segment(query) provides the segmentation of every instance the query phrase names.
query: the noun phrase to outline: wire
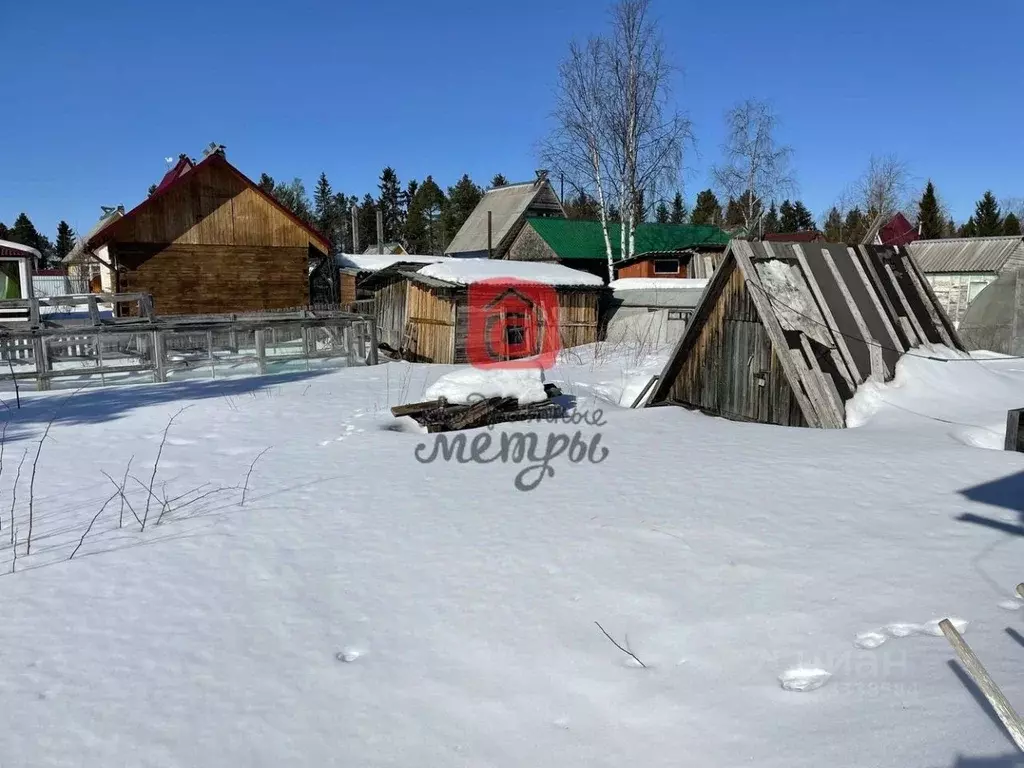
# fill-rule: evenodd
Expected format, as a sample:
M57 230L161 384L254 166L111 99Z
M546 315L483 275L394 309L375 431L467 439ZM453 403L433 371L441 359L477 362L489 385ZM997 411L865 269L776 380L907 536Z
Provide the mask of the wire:
M901 355L945 363L954 362L974 362L980 364L985 361L973 357L948 359L929 355L921 355L884 345L872 340L836 329L821 321L809 316L797 309L773 297L764 287L752 282L749 278L745 278L745 282L761 291L768 299L771 305L777 304L814 323L823 327L830 332L833 336L837 333L842 336L872 346ZM990 362L995 362L1007 360L1022 360L1024 356L1007 356L998 358L992 358Z

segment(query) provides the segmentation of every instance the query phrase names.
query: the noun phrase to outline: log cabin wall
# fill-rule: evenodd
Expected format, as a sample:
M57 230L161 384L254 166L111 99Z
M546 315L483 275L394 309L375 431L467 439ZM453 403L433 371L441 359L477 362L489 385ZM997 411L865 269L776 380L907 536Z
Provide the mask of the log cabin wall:
M806 422L750 296L741 270L732 263L732 272L711 305L706 320L673 380L669 394L669 401L702 409L728 418L763 422L789 426L806 426Z
M162 315L205 314L258 311L303 307L309 304L308 247L238 247L180 244L163 246L124 243L116 245L115 252L118 265L118 291L152 294L155 313Z
M357 279L357 275L351 272L339 271L339 301L342 307L347 307L354 304L357 299L357 291L356 287Z
M455 328L456 322L455 297L451 291L424 287L408 280L406 301L407 313L407 321L413 336L411 347L417 361L433 363L449 364L455 362Z
M216 157L195 167L175 185L114 224L110 228L111 255L119 268L117 291L152 293L156 313L164 315L261 311L307 306L309 301L309 248L323 254L325 246L301 225L241 178L222 158Z

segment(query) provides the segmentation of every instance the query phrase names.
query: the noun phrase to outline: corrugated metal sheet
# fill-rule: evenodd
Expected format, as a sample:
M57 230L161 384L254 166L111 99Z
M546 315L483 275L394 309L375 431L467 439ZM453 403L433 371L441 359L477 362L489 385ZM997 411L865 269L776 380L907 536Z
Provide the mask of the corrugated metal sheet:
M529 218L527 222L561 260L606 258L606 248L601 223L597 221L574 220L555 218ZM723 251L730 238L721 228L713 226L701 226L643 223L635 227L635 258L620 263L630 263L637 258L655 253L670 253L683 249L705 246L720 246ZM621 256L621 224L611 223L609 227L609 236L612 246L613 259L619 264Z
M911 243L907 247L921 271L925 273L991 272L996 273L1002 271L1009 261L1024 258L1024 238L1017 236L1002 236L1000 237L943 239L939 240L921 240Z

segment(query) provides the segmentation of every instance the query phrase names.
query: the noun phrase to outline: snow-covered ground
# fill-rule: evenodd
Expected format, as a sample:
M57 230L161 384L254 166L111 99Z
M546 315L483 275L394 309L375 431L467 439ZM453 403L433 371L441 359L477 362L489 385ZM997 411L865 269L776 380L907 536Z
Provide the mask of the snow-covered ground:
M446 461L434 440L391 419L389 406L423 399L431 384L456 368L394 363L368 368L27 395L7 421L0 486L0 765L14 766L686 766L953 766L959 757L1009 755L1013 747L949 663L954 654L933 621L948 616L967 622L964 634L1017 709L1024 709L1024 611L1012 588L1024 579L1024 455L998 451L1008 408L1024 406L1024 364L1017 360L950 361L906 358L893 385L864 389L849 409L855 430L817 431L733 423L674 408L626 409L665 356L600 345L568 351L545 377L576 397L577 423L495 426L493 436L531 429L544 447L552 434L577 438L589 450L564 452L532 492L516 491L514 481L531 461ZM130 462L125 506L115 494ZM19 550L12 572L12 504ZM49 429L30 487L39 439ZM25 554L32 504L32 554ZM152 484L146 531L140 530Z

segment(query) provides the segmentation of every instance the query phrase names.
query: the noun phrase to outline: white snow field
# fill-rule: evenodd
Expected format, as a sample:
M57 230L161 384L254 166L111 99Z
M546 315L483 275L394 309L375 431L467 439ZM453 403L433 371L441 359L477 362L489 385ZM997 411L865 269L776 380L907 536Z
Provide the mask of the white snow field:
M1024 406L1024 365L1020 360L904 360L894 384L866 389L850 407L854 430L816 431L734 423L675 408L624 409L665 358L596 347L569 350L544 378L576 396L581 423L510 424L466 433L466 438L534 431L542 452L552 435L580 436L530 493L515 490L514 479L530 462L472 461L471 451L436 452L435 439L391 419L389 406L418 400L451 367L392 364L317 373L30 394L8 416L0 476L0 765L19 766L483 766L804 767L1010 765L967 761L1013 753L1013 746L950 664L954 656L934 621L952 616L1011 702L1024 711L1024 614L1012 592L1024 574L1024 455L999 451L1006 409ZM13 574L10 541L12 503L19 546ZM131 459L126 507L115 497ZM165 428L174 414L153 483L151 477ZM150 484L153 488L146 531L140 530Z

